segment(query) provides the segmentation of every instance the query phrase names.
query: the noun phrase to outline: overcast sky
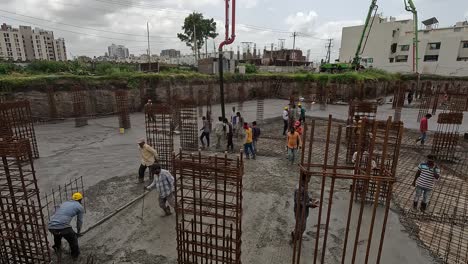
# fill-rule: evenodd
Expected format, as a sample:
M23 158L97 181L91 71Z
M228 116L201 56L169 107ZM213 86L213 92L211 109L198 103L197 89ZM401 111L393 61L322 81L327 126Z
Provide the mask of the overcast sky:
M177 39L176 34L181 31L184 18L193 11L202 12L206 18L214 18L218 23L218 34L224 35L223 21L224 7L224 0L45 0L0 0L0 12L1 22L14 25L29 25L54 31L55 36L65 38L69 56L87 55L92 56L104 55L107 50L107 46L113 43L126 45L132 54L138 55L146 52L146 21L150 26L150 38L152 53L159 54L161 49L173 48L180 49L184 55L190 53L190 49ZM371 0L237 0L237 39L228 49L237 50L238 45L242 48L242 42L253 42L257 44L257 49L262 49L266 46L270 47L271 43L278 45L278 39L285 39L285 47L291 48L293 43L291 33L295 31L302 33L296 40L296 47L301 48L305 53L310 49L311 59L319 60L325 56L326 39L333 38L332 58L336 58L338 54L342 27L362 24L367 13ZM458 21L468 20L468 0L414 0L422 20L435 16L439 19L440 27L453 25ZM380 0L378 13L399 18L411 18L411 14L405 11L403 0ZM213 40L209 40L209 50L213 52ZM220 36L215 41L217 46L220 41Z

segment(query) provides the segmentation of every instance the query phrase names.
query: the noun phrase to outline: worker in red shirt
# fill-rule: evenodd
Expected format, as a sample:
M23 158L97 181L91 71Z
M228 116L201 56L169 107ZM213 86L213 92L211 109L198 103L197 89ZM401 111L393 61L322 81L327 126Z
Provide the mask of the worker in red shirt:
M430 114L426 114L425 117L422 118L420 122L420 130L421 136L415 141L417 142L421 141L421 145L423 146L425 142L427 136L426 133L428 129L428 120L433 116Z

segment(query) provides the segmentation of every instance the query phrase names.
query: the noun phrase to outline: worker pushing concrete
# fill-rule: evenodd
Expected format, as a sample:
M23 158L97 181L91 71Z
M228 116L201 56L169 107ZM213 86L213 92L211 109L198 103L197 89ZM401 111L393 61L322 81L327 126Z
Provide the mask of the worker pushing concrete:
M284 107L284 109L282 115L284 125L283 128L283 136L286 136L287 128L288 130L289 114L288 107Z
M200 140L202 144L203 150L205 147L205 143L203 139L205 138L206 139L206 143L208 148L210 147L210 133L211 129L210 128L210 124L206 117L202 117L203 127L199 130L202 131L202 132L200 136Z
M217 150L221 149L222 142L226 131L225 125L223 121L223 119L220 115L220 117L218 117L218 120L215 125L215 132L216 140L215 145Z
M49 222L48 228L54 237L54 243L53 248L56 252L60 254L61 250L61 241L63 237L69 244L71 250L71 254L72 258L76 260L79 257L80 253L78 242L78 237L81 236L81 231L83 220L84 209L81 204L83 197L82 193L77 192L72 195L72 200L64 202L57 210ZM76 233L71 226L71 222L74 217L77 217L76 224Z
M170 207L175 207L174 181L174 178L169 171L162 169L159 164L155 164L150 167L150 174L155 175L153 182L149 186L145 187L145 190L150 190L155 187L159 194L159 205L164 211L166 216L172 215Z
M152 165L157 162L158 162L159 158L157 151L153 148L147 144L145 143L145 139L141 138L138 142L141 159L141 163L139 169L138 175L139 179L139 183L143 183L144 181L144 175L147 167L151 166ZM150 180L152 180L151 175L150 176Z
M309 208L317 208L320 204L318 200L312 200L309 195L307 191L306 186L311 178L303 175L302 178L301 183L297 185L294 194L294 214L296 221L296 226L295 230L291 232L291 238L290 243L293 244L295 239L298 240L302 237L306 229L307 219L309 215ZM297 236L295 231L297 228Z

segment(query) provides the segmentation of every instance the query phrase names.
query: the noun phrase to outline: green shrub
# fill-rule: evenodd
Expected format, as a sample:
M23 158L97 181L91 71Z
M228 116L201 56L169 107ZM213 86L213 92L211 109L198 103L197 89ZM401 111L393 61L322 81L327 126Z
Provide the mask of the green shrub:
M135 72L135 68L133 65L117 64L110 63L106 62L107 63L97 63L95 67L95 74L98 75L120 75L118 74L127 75L134 72Z
M4 62L5 63L0 63L0 75L2 75L11 74L16 72L18 73L23 72L23 68L22 67L12 63Z
M258 71L256 66L252 64L248 63L244 65L246 70L247 75L248 74L253 74L258 72L256 71Z

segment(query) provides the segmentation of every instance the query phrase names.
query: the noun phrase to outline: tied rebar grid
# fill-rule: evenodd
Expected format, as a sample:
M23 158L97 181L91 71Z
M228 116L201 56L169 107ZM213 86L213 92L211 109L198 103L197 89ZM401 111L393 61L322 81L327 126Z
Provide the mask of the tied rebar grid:
M181 122L180 145L182 150L193 151L198 151L198 126L196 105L194 101L188 100L178 101L180 105L179 109L181 118Z
M86 196L84 190L83 177L81 176L78 178L72 179L68 182L63 185L59 185L56 189L53 188L50 193L46 193L46 194L42 196L41 201L42 207L42 211L49 221L55 212L56 208L58 208L62 203L71 199L72 195L76 192L80 192L83 196L82 204L86 212Z
M399 82L395 85L393 101L392 106L393 109L397 109L396 108L400 109L404 106L405 98L407 87L406 85L402 85L402 84L403 83Z
M356 152L360 128L362 123L365 122L375 120L377 113L378 106L376 102L358 101L352 101L349 105L348 117L346 131L346 136L347 150L346 159L348 163L352 163L352 158L355 152ZM356 121L356 116L359 116L359 121ZM364 130L364 132L369 132L368 130Z
M258 124L263 123L264 117L264 113L265 95L264 83L262 80L260 88L258 88L256 92L257 100L256 117L256 121Z
M35 174L29 141L26 139L11 140L0 140L0 156L2 160L0 167L0 241L1 263L50 263L50 255L47 238L46 224L41 209L41 202L39 198L39 191Z
M468 259L468 202L466 198L468 195L468 184L466 172L468 169L468 152L464 151L460 151L455 154L457 157L456 162L436 161L441 170L441 177L436 182L431 192L426 211L422 212L418 209L413 209L412 206L415 193L415 188L412 183L417 170L414 166L399 166L398 182L395 186L394 197L394 203L400 210L405 218L412 223L411 227L422 243L425 246L444 263L455 264L467 263ZM401 157L404 163L408 160L412 160L408 157Z
M181 152L173 156L176 179L175 191L176 195L176 220L178 264L226 263L241 264L242 206L242 180L244 172L244 167L242 153L235 159L228 159L227 154L222 157L214 156L205 156L198 152L198 154L188 154Z
M437 130L434 136L432 148L432 153L436 155L440 160L446 160L450 161L454 160L455 156L455 152L460 138L459 128L463 121L463 112L456 112L450 113L441 113L438 115L437 126Z
M369 161L372 168L372 173L375 177L381 175L382 173L378 164L383 164L387 176L396 177L396 172L401 146L403 131L404 127L402 122L392 122L391 117L386 121L371 120L362 124L358 133L357 143L362 145L363 152L359 166L365 166ZM363 199L368 202L373 202L374 200L377 186L377 182L373 180L367 181L358 180L356 186L357 190L356 201ZM380 203L385 204L387 197L387 193L388 183L382 183L380 187L380 195L378 198ZM368 153L370 148L373 148L374 155L372 160L368 161L369 157ZM354 156L356 165L358 159L357 156L358 154L357 149ZM368 190L365 192L359 191L359 190ZM384 159L384 149L386 153Z
M127 129L131 128L130 117L129 113L128 92L127 90L116 90L115 93L116 104L117 112L119 120L119 127L122 128Z
M343 126L333 124L331 114L326 124L326 142L314 140L321 137L318 127L320 121L313 120L311 124L306 126L304 131L301 160L298 192L302 193L312 189L318 192L318 206L309 216L315 218L311 221L316 223L315 243L312 249L302 247L302 231L306 222L306 207L300 199L301 195L297 195L295 203L302 206L296 206L296 223L293 235L293 264L306 263L328 263L333 259L342 263L380 263L385 235L393 186L395 179L383 161L387 159L387 150L385 143L381 155L381 160L377 162L378 174L373 172L371 161L375 159L374 147L376 142L375 137L370 140L369 149L364 149L360 143L357 152L357 160L354 166L347 165L345 155L340 155L343 137ZM364 184L362 189L355 188L359 180L368 183L372 181L376 183L376 189L372 204L366 203L363 198L359 202L355 201L355 195L365 195L368 184ZM333 230L342 230L343 242L339 245L327 246L329 235ZM342 219L342 209L347 206L347 218L342 227L332 219L333 214ZM385 192L387 198L383 207L379 207L379 198L381 190ZM345 189L350 190L346 198L334 199L340 191L342 197ZM302 250L311 256L301 262ZM387 131L391 130L392 122L390 118L386 122ZM374 122L372 129L376 135L378 125ZM331 230L330 223L334 226ZM362 162L363 158L368 162ZM385 185L388 188L380 188ZM366 227L366 231L360 232Z
M25 101L20 101L6 102L0 103L0 120L2 121L3 133L0 133L0 138L3 139L10 138L8 137L12 136L17 139L28 139L30 143L32 152L32 158L39 158L39 154L35 132L32 116L30 105L29 101L23 100Z
M451 94L449 95L449 99L447 103L446 109L450 112L462 113L464 111L468 110L468 91L465 92L467 93L459 94Z
M85 91L80 87L75 86L72 89L73 110L73 114L75 118L75 127L80 127L88 125L88 119L86 115Z
M3 102L9 101L13 101L14 99L13 91L11 87L3 87L1 88L0 89L0 103Z
M157 106L153 105L145 105L145 123L147 143L158 151L159 158L159 162L162 168L167 170L172 171L172 161L171 156L174 150L173 133L174 135L173 114L172 108L169 105L159 104Z

